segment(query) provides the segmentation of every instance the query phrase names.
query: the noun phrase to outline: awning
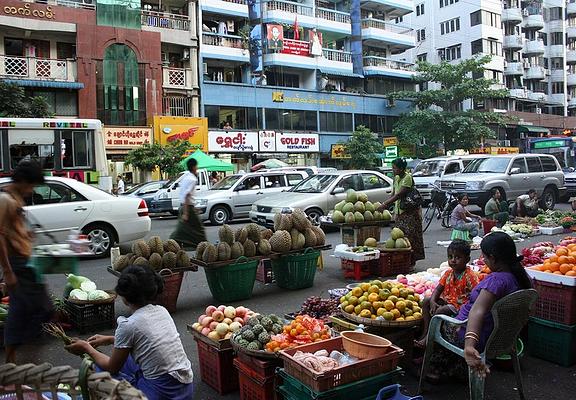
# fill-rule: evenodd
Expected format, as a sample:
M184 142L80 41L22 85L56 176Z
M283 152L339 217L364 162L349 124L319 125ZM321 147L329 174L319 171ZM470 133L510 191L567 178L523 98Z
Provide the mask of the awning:
M43 87L50 88L73 89L83 89L85 84L78 82L66 82L58 81L36 80L32 80L24 79L20 80L16 79L4 79L3 81L7 83L14 84L19 86L30 87Z
M363 78L363 75L356 74L352 72L335 70L326 68L320 68L320 71L325 74L330 75L343 76L350 77Z
M196 151L186 158L180 162L180 165L185 171L187 163L190 158L194 158L198 161L197 169L205 169L209 171L217 171L221 172L230 171L234 171L234 166L231 164L218 159L216 159L206 154L200 150L196 150Z
M518 125L516 129L518 133L529 133L546 134L546 135L550 134L550 130L548 128L536 126L526 125Z

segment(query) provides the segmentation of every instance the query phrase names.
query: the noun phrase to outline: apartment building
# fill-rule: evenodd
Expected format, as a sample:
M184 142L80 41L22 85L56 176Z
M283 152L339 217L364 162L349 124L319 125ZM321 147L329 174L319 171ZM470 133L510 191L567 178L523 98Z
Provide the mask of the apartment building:
M330 154L332 146L347 139L357 125L366 125L381 136L389 135L399 115L410 107L406 102L391 103L385 95L396 90L413 90L414 64L391 59L393 55L414 47L416 43L413 29L404 24L396 24L394 20L414 12L413 0L339 0L335 1L317 0L199 0L199 9L201 113L208 119L210 152L229 153L232 146L211 146L212 138L227 132L248 134L261 133L259 153L267 153L264 142L269 143L270 135L289 135L319 140L319 145L309 149L314 153L307 161L302 146L281 146L277 140L273 151L287 153L287 157L300 158L299 163L314 162L321 157L323 165L333 165ZM253 152L253 147L238 146L232 158L240 164L246 163Z
M485 72L485 76L501 83L496 86L509 89L510 96L507 100L465 105L465 107L506 110L521 115L531 113L556 115L560 118L576 114L576 0L528 0L425 0L415 3L416 12L405 17L403 22L415 28L417 39L416 47L397 57L406 61L425 60L434 63L444 61L456 62L478 55L489 54L493 57ZM565 123L555 122L558 127L566 127Z

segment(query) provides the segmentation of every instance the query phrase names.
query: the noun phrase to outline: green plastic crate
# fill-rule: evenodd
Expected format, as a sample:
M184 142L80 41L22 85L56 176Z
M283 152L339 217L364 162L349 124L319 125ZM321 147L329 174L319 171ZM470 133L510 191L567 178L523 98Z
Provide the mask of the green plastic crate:
M259 260L248 260L244 257L240 257L236 262L222 267L214 268L204 268L209 288L214 298L222 302L231 302L243 300L251 298L257 271Z
M298 380L284 372L282 369L277 370L277 374L283 381L282 386L278 387L278 391L284 395L284 400L339 400L341 399L374 400L382 388L396 382L402 369L398 367L396 370L383 374L365 379L352 383L340 386L330 390L322 392L316 392Z
M576 363L576 325L565 325L541 319L534 317L530 317L528 328L528 345L529 353L534 357L550 361L565 367L568 367Z
M313 286L320 251L315 250L308 248L302 254L286 255L280 257L272 260L272 267L277 286L285 289L294 290L308 288Z
M78 257L74 256L69 256L63 257L47 255L41 255L33 254L29 262L29 266L36 271L37 276L41 276L47 274L61 274L68 273L77 274L79 262Z

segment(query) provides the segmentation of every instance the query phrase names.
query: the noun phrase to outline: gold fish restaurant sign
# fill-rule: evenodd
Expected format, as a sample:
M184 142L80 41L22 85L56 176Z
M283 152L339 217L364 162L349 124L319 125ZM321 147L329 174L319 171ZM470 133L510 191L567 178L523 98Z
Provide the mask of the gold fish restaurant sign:
M7 6L3 7L3 12L8 15L27 16L31 16L39 18L54 19L55 15L53 11L51 6L48 6L40 8L36 6L32 9L30 8L30 4L25 4L21 7Z

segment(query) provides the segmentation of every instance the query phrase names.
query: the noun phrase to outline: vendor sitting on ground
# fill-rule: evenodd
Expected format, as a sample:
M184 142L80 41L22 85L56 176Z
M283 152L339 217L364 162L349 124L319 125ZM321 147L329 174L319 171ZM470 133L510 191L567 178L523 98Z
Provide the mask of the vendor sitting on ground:
M508 221L509 217L508 209L509 207L507 201L501 201L501 194L499 189L495 188L491 190L491 196L490 200L486 203L485 208L485 216L487 219L496 220L500 226L504 225Z
M466 208L469 202L468 194L458 194L458 205L454 209L451 214L450 219L450 223L453 229L461 231L468 231L472 237L478 236L479 230L479 223L471 219L480 219L481 217L477 215L470 213Z
M521 195L517 198L512 210L512 215L518 217L535 217L541 212L539 209L539 202L538 195L535 189L530 189L527 194Z
M189 400L193 398L193 375L191 364L186 355L179 334L169 313L164 307L151 304L163 288L162 278L150 268L141 266L130 266L122 271L115 290L132 312L131 317L119 317L117 327L114 336L95 335L86 341L76 340L66 348L69 352L80 355L87 354L93 359L99 370L107 371L119 379L124 379L140 390L151 400ZM114 345L110 357L94 348L98 346Z

